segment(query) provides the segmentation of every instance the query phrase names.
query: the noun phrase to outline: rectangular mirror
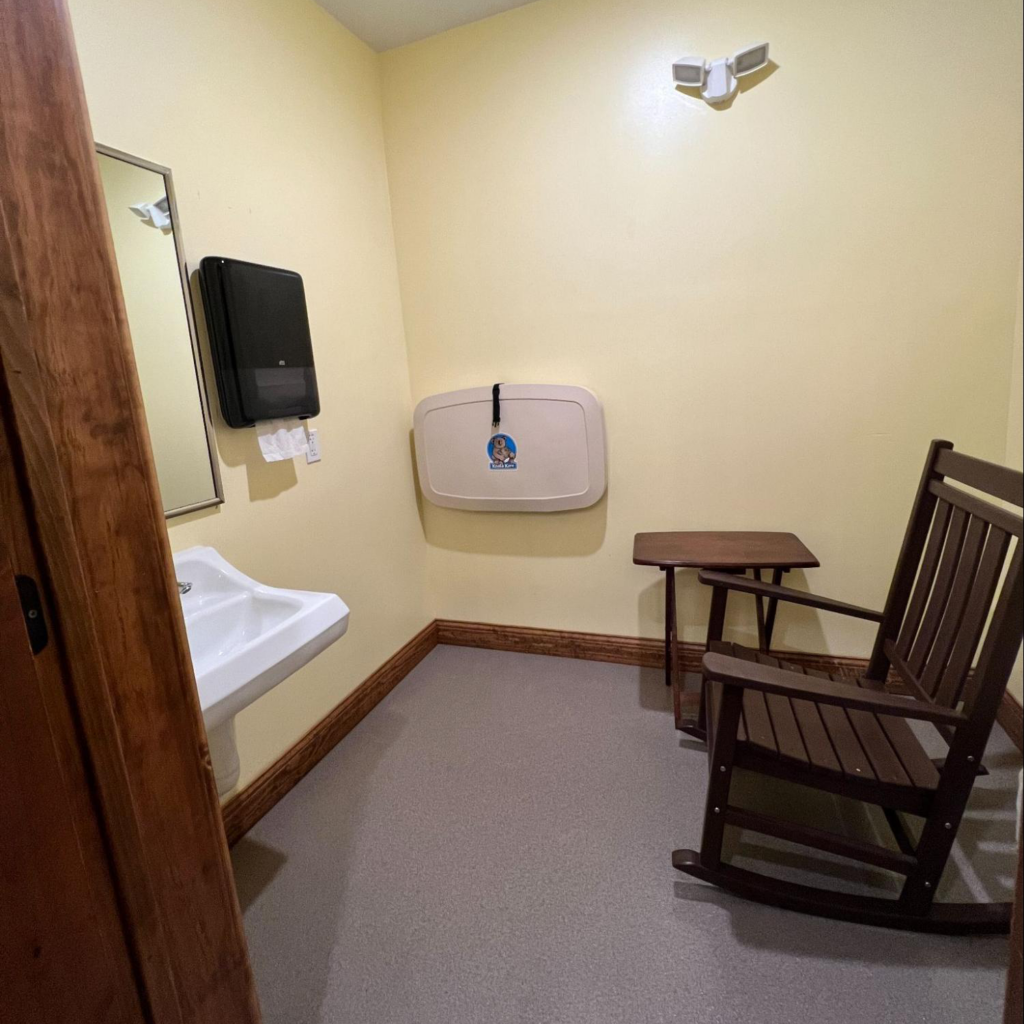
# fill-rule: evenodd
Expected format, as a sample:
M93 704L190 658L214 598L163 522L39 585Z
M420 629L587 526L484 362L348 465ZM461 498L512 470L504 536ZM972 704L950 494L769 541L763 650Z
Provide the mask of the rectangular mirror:
M192 313L179 224L169 169L101 145L97 145L100 172L165 514L170 517L217 505L223 500L209 408Z

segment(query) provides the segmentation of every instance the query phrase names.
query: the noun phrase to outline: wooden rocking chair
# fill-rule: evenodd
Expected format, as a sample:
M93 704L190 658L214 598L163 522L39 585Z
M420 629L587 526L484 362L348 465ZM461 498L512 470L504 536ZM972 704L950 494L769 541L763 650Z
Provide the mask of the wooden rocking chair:
M1008 932L1011 903L959 904L933 902L1022 639L1022 518L1006 508L978 497L979 492L1020 508L1024 491L1023 474L955 452L950 442L934 441L931 447L883 613L873 612L787 588L718 572L700 572L701 581L714 587L700 716L687 731L707 738L710 773L700 851L676 850L672 862L677 869L753 900L821 916L904 929L952 933ZM721 640L728 591L769 597L880 622L866 676L853 680L803 670L772 657ZM905 875L899 898L858 896L780 880L722 862L722 844L725 825L766 834ZM896 839L893 849L729 805L730 785L734 767L761 773L880 806ZM935 725L950 747L940 765L930 759L907 722L914 719ZM901 812L925 819L916 844L904 829ZM884 690L891 668L910 697Z

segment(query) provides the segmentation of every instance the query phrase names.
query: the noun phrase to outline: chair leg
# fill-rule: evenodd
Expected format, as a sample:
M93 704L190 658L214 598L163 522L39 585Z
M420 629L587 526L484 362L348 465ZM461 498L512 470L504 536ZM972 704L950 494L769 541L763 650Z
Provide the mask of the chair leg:
M727 589L719 587L714 587L712 593L711 604L705 650L710 650L711 644L722 639L729 593ZM697 729L703 736L707 734L706 684L702 676L700 689L699 706L697 721Z
M738 687L724 686L722 702L709 759L709 778L700 853L700 864L704 869L715 870L721 866L721 854L725 823L725 813L728 803L739 722L744 692Z
M669 566L664 569L666 576L666 588L665 605L666 609L665 632L665 685L673 685L676 668L676 637L677 627L676 594L674 567Z
M900 903L908 913L921 915L929 913L959 827L962 810L944 813L940 801L937 801L916 845L916 856L919 864L906 878L900 896Z
M926 914L931 907L956 836L971 792L983 749L983 743L976 743L973 738L958 732L944 764L940 783L915 851L918 865L907 877L900 896L900 903L910 914Z

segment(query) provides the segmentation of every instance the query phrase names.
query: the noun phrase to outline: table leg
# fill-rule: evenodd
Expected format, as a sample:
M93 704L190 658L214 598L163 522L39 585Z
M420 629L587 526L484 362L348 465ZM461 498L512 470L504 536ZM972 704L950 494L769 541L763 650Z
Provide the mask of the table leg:
M765 634L765 650L770 649L776 617L778 603L777 599L773 597L768 599L767 613L764 632ZM773 572L772 583L775 587L781 585L784 574L789 571L787 568L776 567Z
M676 664L677 650L677 630L676 593L674 573L674 567L670 566L664 570L666 574L666 597L665 650L665 685L672 686Z
M761 596L755 596L755 602L756 618L757 622L758 644L759 651L767 653L768 649L768 640L766 626L765 612L763 600ZM762 580L761 572L759 568L754 568L753 573L754 579L760 583Z

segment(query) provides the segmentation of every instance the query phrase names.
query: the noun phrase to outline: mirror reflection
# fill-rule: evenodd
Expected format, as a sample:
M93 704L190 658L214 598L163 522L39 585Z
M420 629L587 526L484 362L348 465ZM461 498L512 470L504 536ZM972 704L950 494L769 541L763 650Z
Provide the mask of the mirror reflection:
M222 499L208 408L193 325L170 173L168 169L98 145L100 172L152 445L163 506L167 517L219 504Z

